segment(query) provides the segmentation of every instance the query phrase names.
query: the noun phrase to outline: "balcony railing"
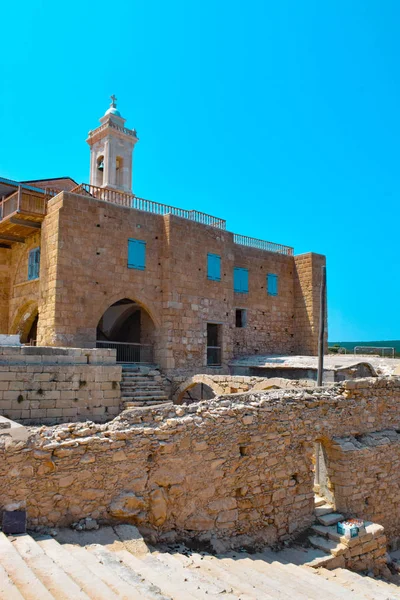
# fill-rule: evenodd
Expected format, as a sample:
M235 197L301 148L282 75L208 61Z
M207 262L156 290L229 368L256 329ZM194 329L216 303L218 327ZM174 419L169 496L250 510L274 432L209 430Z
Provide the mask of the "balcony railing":
M96 348L101 348L116 349L116 361L119 363L143 363L154 364L154 355L153 346L150 344L130 343L107 341L96 341Z
M6 198L4 198L0 204L0 220L4 219L16 213L25 213L29 215L40 216L44 216L46 213L46 207L48 199L59 192L52 190L44 190L43 194L36 193L24 190L21 186L18 190Z
M233 234L233 239L234 243L241 245L258 249L271 252L278 253L289 256L293 256L295 250L291 247L271 242L249 237L238 234Z
M167 205L144 199L128 193L115 190L108 188L103 188L87 184L82 184L72 189L71 193L90 196L94 198L123 206L155 214L162 215L171 214L192 221L224 230L226 229L226 221L222 219L200 212L193 210L187 210Z

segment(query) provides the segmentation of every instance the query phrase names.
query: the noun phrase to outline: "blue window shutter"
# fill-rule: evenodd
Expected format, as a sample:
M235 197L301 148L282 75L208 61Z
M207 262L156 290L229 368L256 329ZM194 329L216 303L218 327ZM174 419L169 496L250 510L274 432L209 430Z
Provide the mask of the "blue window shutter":
M221 281L221 256L209 253L208 252L207 259L207 275L208 279L216 281Z
M242 269L242 290L240 290L244 293L248 293L249 288L248 287L248 269Z
M35 248L29 252L28 263L28 280L36 279L39 277L40 265L40 248Z
M128 268L132 268L140 270L145 270L146 264L146 242L142 240L130 239L128 241Z
M238 267L234 267L234 292L243 293L248 293L248 269L240 268Z
M267 277L267 289L268 295L275 296L279 295L278 294L278 276L275 274L268 274Z

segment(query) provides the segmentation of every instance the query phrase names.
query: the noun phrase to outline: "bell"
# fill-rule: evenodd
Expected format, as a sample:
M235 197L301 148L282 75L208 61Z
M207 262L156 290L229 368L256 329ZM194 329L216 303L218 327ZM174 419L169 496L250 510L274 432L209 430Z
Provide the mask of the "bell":
M98 166L99 167L97 167L99 171L103 171L104 169L104 163L105 162L101 161Z

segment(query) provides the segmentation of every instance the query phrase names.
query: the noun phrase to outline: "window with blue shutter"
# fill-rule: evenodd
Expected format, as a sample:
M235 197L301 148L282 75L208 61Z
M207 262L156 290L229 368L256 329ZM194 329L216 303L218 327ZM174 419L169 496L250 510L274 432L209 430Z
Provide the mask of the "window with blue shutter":
M40 264L40 247L33 249L29 252L28 265L28 280L33 280L39 278Z
M207 258L207 278L210 280L221 281L221 258L219 255L208 253Z
M131 268L141 270L145 270L146 264L146 242L141 240L129 239L128 242L128 268Z
M268 274L267 277L267 289L268 295L275 296L279 295L278 294L278 275L274 274Z
M234 292L241 293L248 293L248 269L242 268L234 267Z

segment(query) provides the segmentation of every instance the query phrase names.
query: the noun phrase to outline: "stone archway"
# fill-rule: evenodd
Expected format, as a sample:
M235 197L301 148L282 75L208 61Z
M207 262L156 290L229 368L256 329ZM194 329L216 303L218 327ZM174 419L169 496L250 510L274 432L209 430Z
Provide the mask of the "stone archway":
M11 334L18 334L20 337L20 341L24 344L32 342L36 342L36 332L39 316L37 303L33 301L25 303L18 309L11 326L10 331Z
M122 298L108 306L98 321L96 332L96 346L100 347L117 349L117 362L154 363L154 348L156 336L156 327L151 317L143 305L129 298Z
M222 395L225 393L224 388L217 383L210 377L206 375L195 375L185 381L180 385L176 391L173 396L173 404L181 404L184 396L187 391L199 384L203 384L207 386L217 395Z
M295 387L293 381L282 378L276 377L274 378L266 378L261 381L259 381L252 387L250 391L254 392L255 391L265 391L273 389L283 389L291 387Z

